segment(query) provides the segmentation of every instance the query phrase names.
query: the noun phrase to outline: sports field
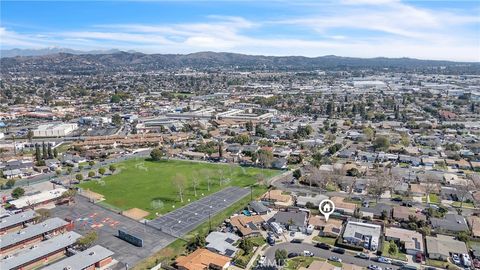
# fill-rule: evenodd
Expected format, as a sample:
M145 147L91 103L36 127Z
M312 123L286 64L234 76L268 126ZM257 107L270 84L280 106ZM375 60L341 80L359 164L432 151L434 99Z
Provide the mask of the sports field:
M125 210L136 207L151 212L150 218L154 218L156 214L163 214L229 186L236 186L243 187L257 183L260 174L267 178L281 173L279 171L256 168L248 168L232 165L182 161L174 160L155 162L140 159L136 160L130 160L117 164L120 172L100 179L81 183L79 187L83 189L88 189L105 196L105 203L111 205L115 208ZM183 183L184 188L183 203L180 202L180 197L174 183L179 174L184 179ZM196 197L193 185L195 178L198 183ZM210 179L210 190L208 190L208 179Z

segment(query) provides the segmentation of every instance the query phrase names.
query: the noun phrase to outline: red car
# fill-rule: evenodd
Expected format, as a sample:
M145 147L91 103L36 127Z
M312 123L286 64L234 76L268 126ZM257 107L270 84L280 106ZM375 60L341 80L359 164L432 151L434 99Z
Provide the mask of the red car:
M420 263L422 262L423 258L423 254L420 252L418 252L415 257L415 262Z
M474 268L479 269L480 269L480 260L476 259L475 260L474 258L473 263Z

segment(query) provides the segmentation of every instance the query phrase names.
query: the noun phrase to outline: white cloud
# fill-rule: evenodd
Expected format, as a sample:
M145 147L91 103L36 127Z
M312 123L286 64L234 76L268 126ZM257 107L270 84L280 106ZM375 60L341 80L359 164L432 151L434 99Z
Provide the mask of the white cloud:
M27 34L19 34L0 27L0 39L3 47L27 47L58 46L79 49L100 49L113 48L142 51L148 53L186 53L198 51L227 51L252 54L317 56L331 54L346 56L371 57L383 56L390 57L412 57L426 59L442 59L468 61L480 61L480 34L471 30L467 26L478 25L480 21L479 17L452 11L423 9L397 1L385 0L366 0L356 1L344 0L340 6L320 8L318 14L293 17L280 20L249 20L241 17L221 16L216 15L208 16L205 21L173 24L113 24L95 25L85 29L74 31ZM286 26L304 31L313 31L307 36L289 35L281 31ZM274 29L274 33L267 29Z

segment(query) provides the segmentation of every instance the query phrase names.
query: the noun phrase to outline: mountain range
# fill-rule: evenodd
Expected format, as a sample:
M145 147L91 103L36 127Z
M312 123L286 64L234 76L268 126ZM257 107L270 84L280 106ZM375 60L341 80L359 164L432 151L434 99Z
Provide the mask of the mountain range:
M36 52L40 54L49 51L47 55L5 57L0 59L0 63L2 67L2 72L6 71L13 72L17 71L28 72L32 71L41 72L51 72L63 74L68 73L79 73L86 74L98 72L119 71L146 71L191 68L199 70L225 69L238 70L269 70L298 71L331 70L378 69L387 69L402 71L418 71L434 69L442 73L461 74L480 74L480 63L459 62L432 60L423 60L408 58L365 58L343 57L333 55L316 57L247 55L243 54L219 52L202 52L187 54L147 54L131 51L127 52L115 50L109 51L92 51L88 52L72 51L68 49L52 48ZM32 53L31 51L22 50L23 54Z

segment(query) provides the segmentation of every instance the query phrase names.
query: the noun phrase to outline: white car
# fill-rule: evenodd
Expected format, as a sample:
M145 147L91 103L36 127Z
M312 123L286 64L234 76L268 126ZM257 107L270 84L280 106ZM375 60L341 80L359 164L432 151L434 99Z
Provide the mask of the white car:
M313 257L314 255L311 251L305 250L304 249L303 253L305 257Z
M461 256L463 263L464 266L467 267L471 267L472 263L468 254L462 254Z
M261 257L258 262L259 267L260 266L264 266L266 263L266 257L265 256L261 256Z
M332 256L328 258L328 260L336 262L341 262L343 261L339 258L335 256Z
M384 257L379 257L378 260L378 262L387 264L391 264L392 262L393 261L389 259Z
M453 254L452 256L452 260L454 263L455 264L460 265L461 263L459 256L457 254Z
M373 265L369 265L368 268L370 270L381 270L383 269L379 266L375 265L371 264Z

